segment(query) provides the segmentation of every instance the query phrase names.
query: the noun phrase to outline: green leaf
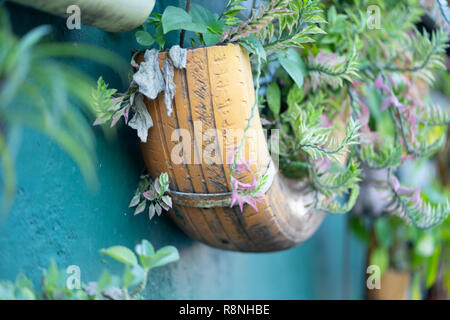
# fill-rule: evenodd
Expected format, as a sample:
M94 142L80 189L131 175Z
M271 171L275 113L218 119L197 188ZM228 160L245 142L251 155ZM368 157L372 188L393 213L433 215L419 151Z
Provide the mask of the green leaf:
M388 268L389 266L389 255L387 250L383 248L379 247L374 249L370 257L370 265L375 265L379 267L382 275Z
M245 48L251 53L260 56L262 60L266 60L266 52L260 40L254 35L250 35L250 36L242 38L239 40L239 44L243 46Z
M149 220L151 220L154 216L156 212L156 209L154 203L151 203L149 206L148 212L149 214Z
M304 92L302 88L298 87L298 85L297 84L293 84L289 90L287 98L288 110L291 109L295 108L295 103L300 104L304 97Z
M432 235L428 233L423 233L425 234L422 234L417 243L415 247L415 251L419 256L424 257L431 257L435 251L436 248L434 239Z
M136 245L135 250L140 259L142 258L140 257L147 257L154 254L155 252L155 251L152 245L149 241L144 239L140 244Z
M144 201L143 201L137 206L135 210L134 215L136 215L144 211L146 206L146 202L144 198Z
M140 194L135 194L130 202L129 207L129 208L134 207L138 205L140 200Z
M144 280L145 276L145 270L140 266L135 266L131 268L130 267L126 267L122 278L122 286L126 288L131 287L129 286L134 286L140 283Z
M281 91L277 83L276 82L272 82L267 88L266 98L270 109L276 118L280 117L279 116L281 105Z
M44 286L50 288L48 287L53 287L57 286L59 279L59 271L55 261L53 259L50 261L50 265L48 269L45 273L44 280Z
M427 262L426 273L426 284L427 288L429 288L435 284L437 275L439 268L439 262L441 253L441 249L439 246L435 251L433 255L429 258Z
M421 280L420 273L414 273L412 283L411 298L414 300L422 300L422 295Z
M97 294L99 294L110 287L112 282L112 277L110 273L106 270L103 270L103 271L97 283Z
M32 290L33 290L33 284L31 280L26 277L26 276L21 273L20 273L17 278L16 281L16 285L19 287L24 288L28 288Z
M161 172L160 178L161 184L164 185L168 185L169 181L169 177L167 173L168 172L163 172L162 174Z
M374 229L377 242L382 248L387 249L388 249L392 241L392 233L390 229L389 222L387 219L383 218L378 218L375 222Z
M17 287L16 299L23 300L35 300L36 298L34 291L33 283L27 277L22 274L19 274L16 280L16 289ZM0 300L2 300L2 297L0 293Z
M166 206L169 206L167 207L172 208L172 200L170 196L166 195L167 196L164 196L161 198L162 202L166 204ZM166 210L168 210L167 208Z
M206 46L212 46L216 44L220 41L221 37L221 34L217 33L213 33L209 31L207 33L203 34L203 39L205 43Z
M162 23L155 28L155 34L156 42L158 45L160 50L164 50L163 49L165 45L165 41L163 29Z
M203 24L192 21L192 17L183 9L172 6L168 6L165 10L162 17L162 23L164 34L166 34L171 31L176 30L183 30L201 33L207 33L207 26Z
M163 266L176 261L179 259L179 255L178 251L175 247L171 246L166 246L162 248L161 248L156 252L155 256L155 260L153 266L153 268Z
M277 54L278 59L281 65L285 70L288 73L298 86L300 89L303 86L304 78L307 74L307 70L305 65L299 53L293 48L290 48L285 51L287 52L278 51Z
M178 251L175 247L171 246L165 246L157 251L156 253L143 259L144 261L142 264L146 270L148 270L154 268L163 266L176 261L179 259L179 255Z
M365 244L368 245L370 241L370 234L366 227L365 227L361 218L357 217L353 217L351 218L350 219L350 227L354 235L361 241Z
M15 289L14 284L9 281L0 281L0 300L12 300L16 299L14 291Z
M155 40L151 34L145 31L140 30L135 33L136 39L139 44L143 46L151 46L155 41Z
M114 246L109 248L100 250L100 254L104 254L120 262L131 266L135 266L138 265L138 262L135 254L129 249L123 246Z
M160 205L159 204L155 204L155 209L158 216L160 216L162 212L162 209Z
M218 20L219 16L204 7L199 5L195 3L194 2L191 6L189 14L191 17L193 22L198 23L200 23L206 25L210 27L215 24ZM221 24L224 25L224 23Z
M225 21L219 21L219 16L205 8L196 4L192 4L189 14L190 14L194 23L199 23L207 26L207 32L203 34L203 39L206 46L211 46L217 44L220 40L224 29Z

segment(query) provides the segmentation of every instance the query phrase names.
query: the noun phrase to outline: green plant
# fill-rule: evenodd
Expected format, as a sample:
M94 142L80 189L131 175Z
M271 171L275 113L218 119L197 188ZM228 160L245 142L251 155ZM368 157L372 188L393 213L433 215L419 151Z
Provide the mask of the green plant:
M80 168L83 175L89 186L94 187L96 183L94 135L84 116L92 117L95 113L91 108L89 91L94 82L82 72L70 66L59 59L64 57L87 58L110 66L121 71L124 64L119 56L104 49L82 44L49 42L47 38L51 30L49 26L40 26L30 31L20 39L14 35L6 9L0 5L0 154L2 173L2 195L0 213L7 213L15 194L16 183L13 151L20 144L18 132L21 128L26 127L39 131L49 137L68 153Z
M59 270L55 262L51 261L49 268L43 272L40 289L35 289L32 282L28 278L21 274L19 275L14 283L9 281L0 281L0 300L33 300L37 299L42 300L125 300L141 298L140 295L145 288L147 284L148 273L154 268L161 267L179 260L179 255L177 249L172 246L165 246L156 251L148 240L144 240L135 247L135 252L123 246L115 246L100 250L100 254L105 255L121 263L125 266L124 271L121 277L112 274L108 271L104 270L99 278L97 282L91 282L82 285L81 289L69 289L66 282L67 275L65 271Z
M411 288L414 299L420 299L424 297L425 290L431 288L438 280L438 275L441 266L443 270L444 277L448 277L449 271L448 258L449 234L448 236L449 222L448 218L441 226L426 230L410 226L397 216L383 216L372 219L368 217L352 218L351 223L353 231L365 242L369 245L372 233L373 246L369 258L368 264L379 266L382 274L389 269L393 269L399 272L410 273L414 280ZM448 282L444 279L443 284L445 285L448 293L450 288Z
M156 43L161 51L165 48L166 42L164 38L167 33L174 31L187 31L194 32L189 42L193 48L204 45L209 46L224 43L238 43L248 49L251 53L259 55L264 59L268 56L276 56L280 61L287 71L294 74L298 70L299 66L290 62L295 62L298 58L297 51L285 50L292 47L301 48L304 44L314 42L310 35L325 33L318 25L326 22L322 16L319 2L308 0L295 0L291 1L283 0L262 1L258 8L253 8L249 18L242 18L245 7L241 5L244 1L240 0L229 0L222 14L216 14L197 4L188 5L189 11L176 7L168 6L162 14L154 13L135 35L138 43L147 47ZM154 32L150 33L151 28ZM183 46L183 42L179 45Z
M172 206L172 200L170 196L166 194L169 190L169 179L167 173L162 173L159 178L158 178L152 183L151 177L147 174L141 175L139 185L129 205L129 208L136 207L134 214L135 216L145 210L148 202L149 204L148 210L150 220L154 217L155 213L160 217L162 210L169 211Z
M331 213L344 213L352 208L357 198L361 176L359 167L377 169L388 168L392 171L406 159L425 159L441 148L445 139L445 127L449 122L449 117L442 108L431 103L427 94L427 88L434 80L434 72L443 68L444 55L449 37L440 29L430 35L426 31L420 32L413 27L423 13L418 1L401 2L388 0L375 2L357 0L324 5L327 16L327 24L319 24L324 32L311 36L315 40L301 50L300 57L303 83L300 87L292 75L279 71L275 74L275 81L282 86L281 95L282 106L274 111L269 103L262 111L270 126L281 129L280 154L280 167L287 176L309 179L315 190L325 197L316 197L316 208ZM391 174L390 179L380 185L390 193L386 200L386 211L399 215L407 221L421 228L429 228L444 221L450 210L449 201L431 206L418 200L417 190L410 190L396 185L395 176ZM376 4L380 10L381 26L372 29L368 27L372 17L368 9L371 4ZM266 90L266 101L271 102L274 90ZM342 121L347 122L345 130L341 125ZM345 132L345 136L338 138L340 132ZM265 66L266 72L270 72L270 66ZM320 180L321 175L330 176Z

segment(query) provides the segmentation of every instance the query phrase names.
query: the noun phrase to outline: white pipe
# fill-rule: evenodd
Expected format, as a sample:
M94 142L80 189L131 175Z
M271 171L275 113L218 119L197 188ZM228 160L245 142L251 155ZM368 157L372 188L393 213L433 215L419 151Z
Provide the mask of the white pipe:
M12 0L12 1L63 17L69 17L72 12L67 9L74 4L80 8L81 20L82 24L90 25L109 32L124 32L132 30L142 24L148 17L152 11L155 4L155 0L50 0Z

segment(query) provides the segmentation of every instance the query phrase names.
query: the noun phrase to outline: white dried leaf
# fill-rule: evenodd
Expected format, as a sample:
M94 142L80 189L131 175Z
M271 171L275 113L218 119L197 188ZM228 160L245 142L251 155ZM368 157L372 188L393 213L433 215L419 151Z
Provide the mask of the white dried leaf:
M176 86L173 80L174 76L174 66L172 61L169 56L168 58L166 55L166 57L163 64L162 69L164 77L165 86L164 93L164 101L166 108L167 115L170 116L173 110L171 104L176 92Z
M130 127L137 130L137 133L142 142L147 142L148 132L149 128L153 126L153 122L151 117L144 102L144 98L142 94L137 94L134 100L133 111L135 112L133 118L127 123Z
M158 50L154 49L150 50L146 50L144 57L144 61L140 65L139 69L133 76L133 80L139 87L139 92L143 94L152 100L156 98L158 94L164 90L164 82L162 74L159 65L158 54Z
M169 51L169 55L172 61L174 66L179 69L184 68L186 68L187 56L187 50L183 48L182 48L178 45L174 45Z

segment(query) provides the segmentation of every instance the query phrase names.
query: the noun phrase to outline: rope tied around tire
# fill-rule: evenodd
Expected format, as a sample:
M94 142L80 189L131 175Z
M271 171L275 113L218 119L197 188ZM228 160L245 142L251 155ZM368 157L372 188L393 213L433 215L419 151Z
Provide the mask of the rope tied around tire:
M181 206L196 208L203 208L226 207L230 207L232 199L232 192L216 193L192 193L170 190L168 192L171 196L174 203ZM264 175L269 176L266 182L262 187L261 191L265 193L271 188L276 173L276 169L272 160L270 162Z

